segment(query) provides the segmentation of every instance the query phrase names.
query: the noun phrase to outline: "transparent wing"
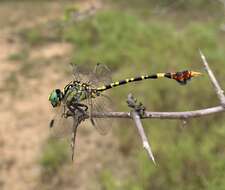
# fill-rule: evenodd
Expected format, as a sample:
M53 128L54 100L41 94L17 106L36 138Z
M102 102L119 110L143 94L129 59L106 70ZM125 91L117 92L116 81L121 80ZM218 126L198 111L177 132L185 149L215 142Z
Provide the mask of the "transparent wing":
M81 81L82 77L81 75L82 71L81 73L81 69L78 65L71 63L70 64L72 68L72 71L74 80L79 81Z
M113 126L112 119L104 118L94 118L92 117L92 113L99 112L107 112L111 111L111 107L110 107L112 104L110 98L106 96L101 95L100 97L87 99L87 103L89 108L90 119L92 124L99 133L99 134L104 135L105 135L110 131L112 124Z
M93 87L98 87L102 85L108 84L112 82L111 73L110 69L105 65L100 63L97 63L93 70L91 71L84 68L75 64L71 63L73 76L75 81L76 80L82 82L88 83L89 84Z
M73 64L71 64L71 65L73 69L73 73L74 79L80 81L81 83L84 82L89 83L91 88L95 88L112 82L111 73L110 69L105 65L103 64L98 63L95 67L92 72L88 72L83 67L83 69L77 65ZM63 117L63 108L58 115L52 120L51 134L55 137L67 137L72 134L73 131L72 122L67 119ZM90 116L92 112L105 112L110 111L109 106L110 108L110 100L111 99L106 96L101 95L100 97L94 98L90 98L84 101L84 104L88 105L90 114ZM104 119L98 118L93 118L92 123L93 125L97 130L100 134L105 134L109 131L110 127L110 123L112 123L109 119L103 118Z
M104 95L100 95L99 97L93 98L87 100L87 104L89 105L89 109L91 122L92 124L101 135L106 135L109 131L111 129L112 123L112 119L102 118L92 118L92 116L91 116L93 112L107 112L111 111L112 102L110 98L108 96ZM112 82L111 73L110 69L105 65L100 63L97 63L93 71L89 74L89 83L93 89L94 88L99 87L103 85L109 84Z
M70 118L65 118L63 114L64 114L65 110L64 106L63 105L58 108L54 108L56 109L56 113L52 120L51 120L49 125L50 131L50 137L53 138L69 138L71 135L73 131L72 123L72 119Z
M65 110L64 106L61 106L57 111L54 118L51 121L49 126L50 128L50 139L54 140L55 139L59 139L61 142L70 144L72 153L72 161L74 157L75 145L75 141L77 129L77 127L74 127L73 123L75 118L69 117L65 118L64 116ZM68 149L67 151L69 151Z
M109 84L112 82L111 73L110 69L105 65L100 63L97 63L93 71L90 73L88 79L89 77L89 83L94 87L98 87L102 85Z

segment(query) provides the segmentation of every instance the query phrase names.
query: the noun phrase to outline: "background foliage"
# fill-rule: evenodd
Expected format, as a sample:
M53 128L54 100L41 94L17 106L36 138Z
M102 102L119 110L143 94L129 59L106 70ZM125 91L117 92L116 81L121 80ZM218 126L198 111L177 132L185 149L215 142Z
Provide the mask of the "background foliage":
M50 65L55 71L62 70L64 74L68 75L68 69L56 59L52 62L44 61L40 63L39 60L29 62L27 50L52 42L66 42L72 45L72 50L69 60L85 68L94 66L97 62L101 62L110 67L115 80L143 74L188 69L204 72L198 50L202 50L206 56L221 85L225 89L225 62L224 58L225 46L225 32L222 28L224 21L224 7L220 1L202 0L129 0L108 0L103 2L105 6L104 10L99 10L96 14L78 22L71 21L67 14L67 21L59 18L52 20L48 26L38 25L19 30L18 34L24 41L26 45L22 51L9 57L10 60L22 60L25 64L18 72L27 77L43 76L35 68L44 68ZM111 131L118 144L118 152L120 161L116 162L117 158L111 150L106 155L116 161L105 164L96 177L100 188L105 190L120 189L140 190L181 189L193 190L206 189L216 189L221 190L225 188L225 148L224 144L225 130L225 121L223 113L205 118L190 120L185 128L181 121L170 121L148 120L144 121L144 125L150 139L157 164L156 167L150 162L146 154L141 148L141 143L134 130L130 126L134 124L129 121L118 121L117 126ZM219 103L206 75L194 80L187 86L181 86L173 81L167 80L147 81L116 88L107 94L117 103L115 109L129 111L125 102L127 94L131 92L151 111L181 111L198 109L213 106ZM43 175L49 174L50 178L54 178L64 171L64 162L68 162L68 155L64 152L65 146L53 141L48 141L51 143L43 148L39 164L43 169ZM47 185L46 189L56 189L62 186ZM15 84L15 76L11 76L8 84ZM65 11L74 6L74 4L69 3ZM64 185L69 189L72 184L68 183ZM102 155L102 162L104 162L104 155ZM90 184L92 190L96 188Z

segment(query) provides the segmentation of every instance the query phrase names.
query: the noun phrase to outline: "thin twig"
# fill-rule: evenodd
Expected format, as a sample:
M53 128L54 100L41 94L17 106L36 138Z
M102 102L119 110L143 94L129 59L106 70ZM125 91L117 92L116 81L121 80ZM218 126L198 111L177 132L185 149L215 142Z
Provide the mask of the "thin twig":
M77 129L81 122L85 120L86 116L86 114L85 113L80 111L81 110L76 109L73 115L72 114L73 120L73 130L71 140L71 144L72 156L72 160L73 162L75 148L75 144Z
M206 116L217 113L224 112L225 110L222 106L214 106L216 107L211 107L209 108L191 111L179 112L155 112L145 111L145 115L144 115L140 118L145 119L186 119L195 118L199 117ZM130 112L93 112L92 115L93 118L132 118ZM86 115L86 119L90 116ZM71 114L67 115L70 116L70 115Z
M132 117L135 123L135 125L138 130L140 136L142 140L144 150L145 148L150 158L153 162L155 164L156 164L155 161L151 148L150 143L149 143L145 133L141 122L140 117L136 111L132 111L131 114Z
M71 139L71 143L72 155L72 162L74 157L75 143L76 135L78 124L79 126L79 121L74 118L73 121L73 131Z
M151 148L150 143L149 143L143 127L141 121L140 116L143 116L145 113L145 108L142 103L136 101L138 100L131 95L133 94L129 94L128 97L127 102L128 106L132 109L131 114L131 116L135 123L135 125L138 130L140 136L142 140L143 146L143 147L147 152L149 156L149 157L153 162L155 165L155 161Z
M208 73L210 79L214 87L216 93L220 101L222 106L225 107L225 100L224 91L223 91L215 77L215 76L210 68L204 55L201 51L200 49L199 51L200 55L206 70Z

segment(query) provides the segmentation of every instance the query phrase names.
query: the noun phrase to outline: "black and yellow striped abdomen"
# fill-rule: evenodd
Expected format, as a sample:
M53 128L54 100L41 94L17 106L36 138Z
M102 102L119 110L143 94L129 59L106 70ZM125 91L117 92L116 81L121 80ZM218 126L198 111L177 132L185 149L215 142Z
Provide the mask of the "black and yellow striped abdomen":
M156 73L158 74L148 75L144 75L132 78L129 78L115 82L113 82L109 84L102 86L98 88L97 87L97 91L104 91L111 88L122 85L132 82L133 82L149 79L156 79L166 77L171 78L171 74L169 73Z
M109 84L102 86L96 89L98 91L104 91L111 88L122 85L132 82L133 82L150 79L167 78L173 79L180 83L180 84L184 84L193 77L201 75L201 73L192 71L185 70L185 71L178 72L172 73L160 73L149 75L144 75L133 78L129 78L115 82L113 82Z

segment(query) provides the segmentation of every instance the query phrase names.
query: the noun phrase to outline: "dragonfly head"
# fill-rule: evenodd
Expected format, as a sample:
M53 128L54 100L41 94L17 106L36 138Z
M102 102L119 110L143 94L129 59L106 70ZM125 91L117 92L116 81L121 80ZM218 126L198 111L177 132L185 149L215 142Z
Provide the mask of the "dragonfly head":
M191 80L192 76L193 77L201 76L202 74L203 73L192 71L184 70L184 71L173 73L172 74L172 79L174 79L178 82L183 85L187 84L187 81Z
M49 100L51 103L53 107L61 106L60 105L63 98L63 92L59 89L55 89L50 93L49 98Z

